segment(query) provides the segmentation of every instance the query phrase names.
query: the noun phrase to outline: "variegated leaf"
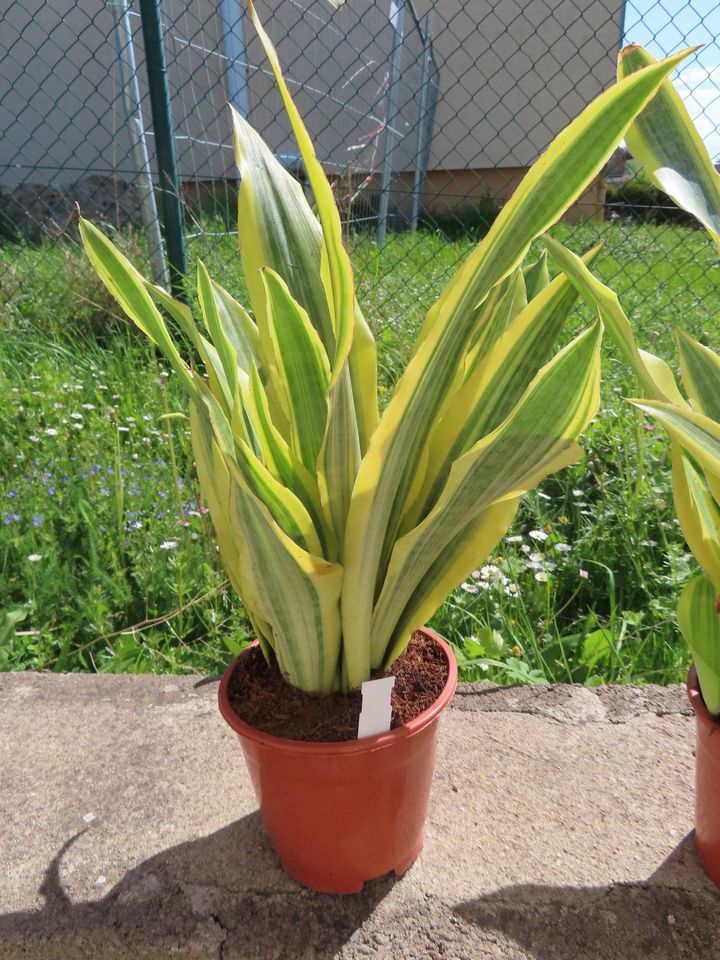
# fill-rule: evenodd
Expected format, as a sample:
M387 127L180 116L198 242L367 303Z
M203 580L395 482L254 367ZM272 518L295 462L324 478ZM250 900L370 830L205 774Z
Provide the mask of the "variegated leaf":
M396 624L406 625L407 615L403 614L420 583L443 555L457 573L449 545L475 518L501 500L515 500L548 474L577 459L579 452L575 439L597 410L599 403L599 351L602 334L601 324L595 324L565 348L539 372L505 421L455 462L439 500L426 519L396 543L373 615L371 635L371 667L384 663L389 648L396 649L398 639ZM470 572L464 569L461 579Z
M570 311L577 299L576 289L564 275L560 275L549 284L528 304L487 352L460 389L431 434L429 445L429 464L424 476L424 482L408 509L403 525L403 532L415 525L437 499L453 463L481 438L496 428L509 414L539 370L547 361ZM585 255L586 262L592 262L599 251L599 245Z
M306 312L293 298L287 286L278 274L269 268L264 268L261 273L266 291L268 338L272 346L277 374L277 391L283 402L291 433L291 448L308 470L315 472L317 459L326 431L328 416L327 392L330 379L329 361L321 340Z
M683 405L685 401L679 391L671 369L664 360L638 348L633 334L631 325L620 304L617 294L595 277L581 258L553 238L545 237L544 242L554 260L589 304L599 311L610 337L615 341L624 359L632 368L649 397Z
M626 142L634 158L640 162L651 181L674 200L683 209L695 216L706 227L716 244L720 247L720 179L702 139L690 117L685 104L670 82L666 81L652 100L627 131ZM630 45L621 51L618 58L618 77L621 79L656 62L650 53L637 45Z
M685 449L703 469L708 485L716 500L720 503L720 423L692 410L687 406L681 407L672 404L634 399L629 399L631 403L649 415L655 417L668 431L673 439Z
M714 716L720 715L720 612L718 608L718 586L703 574L695 577L685 586L678 604L678 620L681 631L691 650L696 667L702 696L708 711Z
M672 473L674 502L680 525L688 545L699 564L717 585L720 593L720 507L713 497L704 478L691 461L683 452L679 444L674 440L672 454Z
M720 356L679 329L676 336L682 376L684 385L695 409L720 424Z
M409 364L372 438L355 483L345 536L346 589L343 596L343 628L346 647L353 651L367 644L372 606L384 579L388 563L429 433L462 381L461 362L475 330L478 307L495 285L520 265L532 240L551 225L599 172L634 116L643 108L668 73L685 57L684 52L634 75L604 93L567 127L529 172L474 253L467 260L428 315L425 338Z

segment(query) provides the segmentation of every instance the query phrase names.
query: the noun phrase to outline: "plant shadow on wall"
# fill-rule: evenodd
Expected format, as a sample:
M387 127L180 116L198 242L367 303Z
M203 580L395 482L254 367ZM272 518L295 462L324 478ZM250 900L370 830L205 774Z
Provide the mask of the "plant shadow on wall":
M39 893L45 905L38 910L0 915L0 944L22 950L42 946L55 956L74 957L72 951L82 945L82 956L91 956L92 945L97 945L97 957L168 956L184 946L214 956L223 944L235 956L259 959L277 955L272 946L281 947L284 960L305 956L308 944L313 944L320 955L334 956L400 880L393 875L367 883L361 895L331 897L305 890L283 875L265 836L259 812L255 812L207 836L166 849L128 871L106 896L94 901L72 902L62 883L65 857L72 860L74 847L93 827L68 839L48 865Z
M692 834L688 834L647 880L593 887L528 884L508 887L486 896L460 904L455 909L459 917L487 932L496 932L523 948L522 956L535 960L635 960L640 957L662 960L696 957L716 958L720 933L720 892L703 876L692 842Z

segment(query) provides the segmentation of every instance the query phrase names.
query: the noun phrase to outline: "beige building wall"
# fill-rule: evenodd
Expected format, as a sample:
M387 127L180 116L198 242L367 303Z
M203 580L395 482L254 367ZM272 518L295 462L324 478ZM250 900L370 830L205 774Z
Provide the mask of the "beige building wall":
M489 169L448 171L434 170L429 173L423 194L423 208L429 216L442 220L453 214L460 217L474 207L481 206L484 200L491 198L501 206L508 200L525 174L527 168L506 167ZM576 222L588 219L602 219L606 188L604 177L598 177L582 195L563 218L570 222Z
M419 12L424 13L432 6L434 49L439 68L441 93L436 115L430 167L451 170L466 168L527 167L544 150L554 136L592 99L615 80L615 63L622 35L623 0L435 0L418 0Z
M430 168L451 170L528 167L563 127L592 99L615 80L615 62L621 41L623 0L434 0L416 0L420 16L432 9L432 31L435 57L440 73L440 92L434 126ZM314 138L319 156L333 169L345 169L353 154L349 148L383 120L382 86L392 46L392 33L387 16L390 0L349 0L332 16L328 0L312 0L305 4L309 15L301 19L293 3L266 4L268 30L276 40L282 62L297 94L297 101ZM277 150L290 152L294 149L271 77L262 69L251 73L251 120ZM395 169L412 169L416 150L417 101L409 87L420 82L419 66L408 69L408 82L399 89L400 104L394 160ZM419 37L406 13L404 64L420 54ZM250 63L264 63L259 42L249 39Z
M559 130L612 80L621 31L622 0L416 0L420 16L432 9L434 46L440 85L425 199L431 210L450 201L467 205L475 197L495 192L535 159ZM131 179L134 171L118 89L111 11L101 0L25 0L11 5L4 15L3 38L11 38L11 56L0 57L0 88L10 92L0 99L0 188L25 182L63 184L90 174L114 174ZM393 37L388 18L389 0L347 0L335 13L327 0L258 0L258 8L277 44L291 86L328 172L337 176L377 169L381 156L385 83ZM174 120L181 130L176 144L181 177L207 181L236 177L231 145L219 0L163 0L163 19L168 23L167 54ZM243 25L248 50L250 119L277 152L291 154L297 151L259 44L245 15ZM399 91L400 110L396 125L395 169L411 171L416 151L420 40L407 13L405 63L411 50L418 62L407 70ZM146 122L150 119L139 19L132 17ZM153 160L153 137L147 140Z
M119 93L113 18L110 8L101 0L25 0L9 5L0 18L0 187L12 188L23 183L63 186L92 174L132 178L135 168L125 127L126 115ZM226 103L223 56L206 56L201 49L222 50L222 25L215 0L163 0L163 17L175 25L167 33L168 74L174 119L183 129L176 146L181 176L204 179L235 176ZM147 128L151 130L142 38L139 16L131 16L139 82ZM154 138L147 136L148 152L154 167ZM7 44L8 55L1 55Z

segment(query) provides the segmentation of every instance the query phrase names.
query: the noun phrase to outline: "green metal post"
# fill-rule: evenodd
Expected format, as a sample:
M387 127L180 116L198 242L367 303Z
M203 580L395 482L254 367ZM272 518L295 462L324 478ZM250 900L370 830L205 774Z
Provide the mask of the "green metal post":
M140 9L159 176L162 215L170 274L171 289L174 296L184 300L184 280L186 272L186 259L183 226L183 215L178 174L160 14L159 0L140 0Z

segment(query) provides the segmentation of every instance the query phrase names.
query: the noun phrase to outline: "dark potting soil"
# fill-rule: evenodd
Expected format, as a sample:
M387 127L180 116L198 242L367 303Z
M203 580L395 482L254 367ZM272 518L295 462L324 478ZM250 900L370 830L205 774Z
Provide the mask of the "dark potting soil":
M362 697L359 690L344 694L308 694L288 684L282 677L276 664L268 665L259 647L254 647L243 656L230 681L229 692L230 703L240 718L257 729L270 734L288 739L317 742L333 742L356 739ZM373 672L373 679L390 675L396 677L391 699L393 728L408 722L433 704L440 694L447 680L448 666L441 648L432 640L417 631L412 637L405 653L395 661L388 672Z

